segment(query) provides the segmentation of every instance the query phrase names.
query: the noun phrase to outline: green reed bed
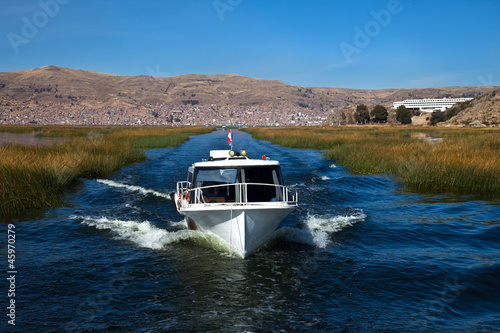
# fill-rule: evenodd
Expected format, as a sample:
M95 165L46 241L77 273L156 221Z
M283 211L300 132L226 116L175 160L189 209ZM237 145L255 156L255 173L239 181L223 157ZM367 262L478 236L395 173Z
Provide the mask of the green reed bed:
M35 132L35 127L29 126L0 126L0 133L6 133L19 134L23 134Z
M494 129L424 129L377 127L332 127L330 128L282 128L248 129L249 133L253 134L255 138L269 140L280 145L301 148L326 149L325 156L334 159L351 170L351 172L360 174L381 173L391 174L401 182L414 189L441 192L465 192L500 193L500 130Z
M92 128L83 129L78 127L77 132L87 132L86 136L71 139L61 144L43 147L35 147L15 145L5 145L0 148L0 217L11 217L16 216L29 209L37 209L61 204L61 195L67 187L80 177L89 178L104 177L109 175L126 165L145 160L144 151L138 148L162 147L178 145L188 139L190 135L207 133L213 129L206 128L142 128L107 128L108 134L95 137L87 134L97 132ZM73 138L75 131L69 128L65 129L58 128L54 130ZM151 137L157 138L149 142L146 138ZM34 130L39 132L39 127Z
M112 127L87 127L65 126L52 126L48 127L41 127L35 128L38 137L70 137L70 138L94 136L109 134L116 130Z
M0 126L0 133L24 134L35 133L37 137L85 137L95 135L112 133L115 129L112 127L96 127L74 126L14 126Z
M65 188L77 178L82 177L90 178L103 177L110 174L125 165L144 160L144 153L132 147L130 143L99 139L73 139L62 144L45 147L28 147L9 145L0 147L0 155L2 159L0 163L0 216L16 216L26 209L41 208L60 204L60 198Z

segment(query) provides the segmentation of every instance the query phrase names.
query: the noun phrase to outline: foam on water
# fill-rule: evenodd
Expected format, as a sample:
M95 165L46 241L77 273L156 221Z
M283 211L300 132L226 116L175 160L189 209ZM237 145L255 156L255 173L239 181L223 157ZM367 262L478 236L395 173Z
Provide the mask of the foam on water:
M317 176L319 177L314 177L308 182L316 183L322 181L332 180L331 179L329 176ZM294 188L299 187L306 186L306 183L298 183L287 186L290 188Z
M360 210L350 215L328 216L308 215L300 228L288 227L283 227L278 230L282 238L288 241L314 246L320 248L326 248L331 242L330 235L338 232L357 223L364 221L367 216Z
M231 252L228 246L216 236L205 232L189 230L185 229L185 221L174 223L177 226L183 227L183 229L173 232L162 229L152 224L148 221L127 221L102 217L97 218L80 216L72 216L71 218L75 220L81 220L81 224L101 230L108 230L113 233L115 239L124 240L129 241L140 247L158 250L170 244L179 242L185 240L190 240L200 245L224 252ZM366 216L361 210L351 215L333 216L328 216L308 215L303 224L298 227L283 227L277 230L271 238L281 238L287 241L313 246L319 248L325 248L329 246L331 242L330 236L333 234L364 220Z
M133 192L137 192L145 195L149 195L149 194L165 198L170 200L172 199L170 194L161 192L154 190L138 186L124 184L119 182L109 180L101 179L100 179L95 180L99 183L107 185L111 187L122 188L124 188L128 190Z
M338 167L334 164L332 164L328 167L331 168L336 168Z
M321 176L313 177L311 180L312 183L317 183L323 181L331 180L331 178L325 175Z
M153 249L160 249L169 244L197 237L198 232L187 230L181 230L174 232L169 232L166 230L159 228L147 221L140 222L134 221L126 221L115 219L109 219L105 217L98 218L77 216L72 216L71 219L80 220L82 224L102 230L109 230L114 234L116 239L127 240L141 247Z
M169 222L172 225L183 229L172 232L159 228L147 221L140 222L134 221L125 221L117 219L109 219L105 217L98 218L77 216L72 216L71 219L80 220L82 224L102 230L108 230L112 232L116 239L129 241L140 247L159 250L170 244L186 240L190 240L199 245L213 249L221 252L232 253L229 245L222 241L219 237L207 232L188 230L185 221L175 222Z

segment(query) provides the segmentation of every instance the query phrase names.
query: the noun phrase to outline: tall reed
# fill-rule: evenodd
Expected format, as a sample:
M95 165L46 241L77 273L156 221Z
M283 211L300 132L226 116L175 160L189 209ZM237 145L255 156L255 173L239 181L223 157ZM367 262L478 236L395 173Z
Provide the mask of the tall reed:
M432 191L500 193L500 130L494 129L423 129L380 127L342 127L317 128L303 127L301 128L281 128L247 129L255 138L268 140L281 145L299 148L325 149L325 157L334 159L354 173L364 174L377 173L386 173L394 175L396 179L414 189ZM433 140L434 136L443 140Z
M175 146L187 140L189 136L210 132L212 128L111 128L97 130L93 128L59 128L45 128L41 130L71 137L78 137L59 144L42 147L35 147L15 145L5 145L0 147L0 217L16 216L29 209L37 209L61 204L61 195L65 189L79 177L89 178L104 177L116 171L126 165L146 159L144 152L141 148ZM110 134L98 136L88 136L89 133L103 133L105 130ZM87 136L81 137L76 133L87 133ZM18 128L19 133L24 133L22 128ZM34 131L41 131L38 127ZM149 141L150 136L155 139Z

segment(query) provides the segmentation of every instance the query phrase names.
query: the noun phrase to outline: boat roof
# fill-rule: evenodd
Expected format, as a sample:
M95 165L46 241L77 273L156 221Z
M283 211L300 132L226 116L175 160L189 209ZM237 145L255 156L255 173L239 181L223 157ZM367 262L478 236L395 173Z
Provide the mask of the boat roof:
M224 168L245 167L268 166L280 166L279 161L267 159L264 155L262 159L257 159L253 160L245 156L237 156L231 157L229 154L230 150L218 150L216 151L211 151L210 154L211 160L200 162L194 163L192 167L199 168Z
M202 162L198 162L193 164L194 168L211 167L215 167L226 168L234 167L257 166L278 166L280 165L278 161L270 160L255 160L236 158L225 160L218 160Z

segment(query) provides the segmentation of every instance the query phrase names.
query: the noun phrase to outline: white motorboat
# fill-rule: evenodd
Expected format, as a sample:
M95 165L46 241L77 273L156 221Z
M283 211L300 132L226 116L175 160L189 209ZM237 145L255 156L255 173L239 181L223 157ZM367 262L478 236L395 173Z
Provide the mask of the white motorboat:
M298 206L298 193L284 186L279 162L271 160L265 156L258 160L249 159L244 150L237 154L232 150L216 150L210 152L210 157L206 160L195 163L189 168L187 180L178 182L175 197L176 207L179 213L185 215L188 227L215 235L216 239L221 240L225 250L242 258L246 258L266 242L285 217Z

